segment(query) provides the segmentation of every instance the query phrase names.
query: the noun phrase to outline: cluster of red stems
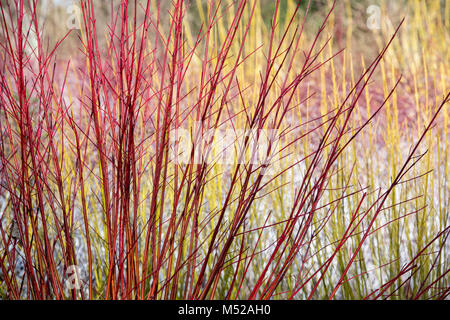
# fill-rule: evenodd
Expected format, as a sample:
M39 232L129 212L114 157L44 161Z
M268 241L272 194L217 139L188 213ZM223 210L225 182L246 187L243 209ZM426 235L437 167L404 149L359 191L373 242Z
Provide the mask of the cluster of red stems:
M226 110L233 101L242 100L247 129L280 128L289 110L300 107L292 104L295 93L306 78L335 56L321 63L318 58L328 42L319 46L319 39L334 7L325 18L314 40L306 50L300 47L306 17L296 26L300 2L277 43L275 37L280 1L277 1L266 50L266 64L260 76L258 100L252 108L245 106L242 87L237 80L236 72L248 56L243 56L243 47L250 28L250 18L241 35L238 55L230 55L246 8L250 6L253 16L256 1L238 0L233 21L227 27L225 39L213 57L209 56L213 45L211 31L220 17L219 6L211 6L207 25L203 25L192 48L187 46L183 25L187 3L181 0L173 0L167 30L162 27L160 12L152 12L150 2L120 0L108 23L107 45L100 45L93 0L81 0L81 51L85 56L77 77L83 88L72 104L67 101L67 88L72 68L69 61L63 66L56 56L57 49L68 35L49 48L42 36L37 0L1 1L0 139L0 194L5 197L15 233L2 224L0 234L3 250L0 257L2 280L8 298L55 299L73 298L138 299L187 299L234 298L269 299L273 297L287 272L298 258L299 251L310 246L313 238L322 236L313 224L314 214L323 207L320 202L335 164L346 147L376 116L399 84L400 78L385 100L356 131L348 123L360 97L400 27L359 78L342 103L321 125L298 136L295 143L321 128L323 133L313 152L287 168L309 160L285 220L276 222L285 226L267 252L257 252L256 248L263 233L272 226L267 215L263 226L251 230L247 225L249 212L265 186L284 172L278 173L266 182L258 164L237 164L230 173L222 203L212 204L207 219L214 222L207 236L200 237L205 221L199 221L204 187L211 164L201 163L170 166L170 135L190 117L201 123L204 128L216 130L232 117ZM361 202L350 212L352 221L326 261L306 277L296 279L287 298L293 298L308 285L311 299L339 250L354 235L362 220L367 223L358 246L352 254L346 269L332 286L329 298L336 297L372 228L389 195L421 157L416 155L419 145L449 98L447 94L390 185L367 209L361 209L366 193L362 190ZM79 257L73 236L77 209L81 213L80 218L87 256L87 280L82 291L64 289L66 276L59 266L77 265ZM421 255L439 239L450 234L448 228L442 231L391 279L365 298L376 299L396 292L391 289L413 271ZM185 82L190 73L189 65L197 52L203 52L196 103L186 107ZM105 229L102 235L91 227L89 200L92 196L98 200ZM102 194L90 194L85 182L87 175L96 176ZM94 237L103 237L104 260L95 256L93 245ZM18 247L24 264L24 277L18 278L14 273ZM73 178L67 181L63 162L67 156L74 160ZM224 273L232 271L223 296L217 296ZM149 172L152 179L148 196L143 200L142 185ZM144 226L139 224L138 211L143 202L148 203ZM258 260L262 271L256 275L250 267L257 256L263 254L264 258ZM295 53L303 49L303 67L294 67ZM420 298L433 284L427 283L417 290L413 298ZM103 278L94 281L96 264L102 264ZM255 248L247 247L246 238L257 233ZM446 298L450 289L444 287L437 298ZM173 198L171 208L164 199L169 195ZM274 98L273 88L276 82L280 89ZM287 37L291 28L295 28L294 37ZM96 161L94 170L88 156ZM244 139L243 153L249 141ZM350 136L343 144L343 136Z

